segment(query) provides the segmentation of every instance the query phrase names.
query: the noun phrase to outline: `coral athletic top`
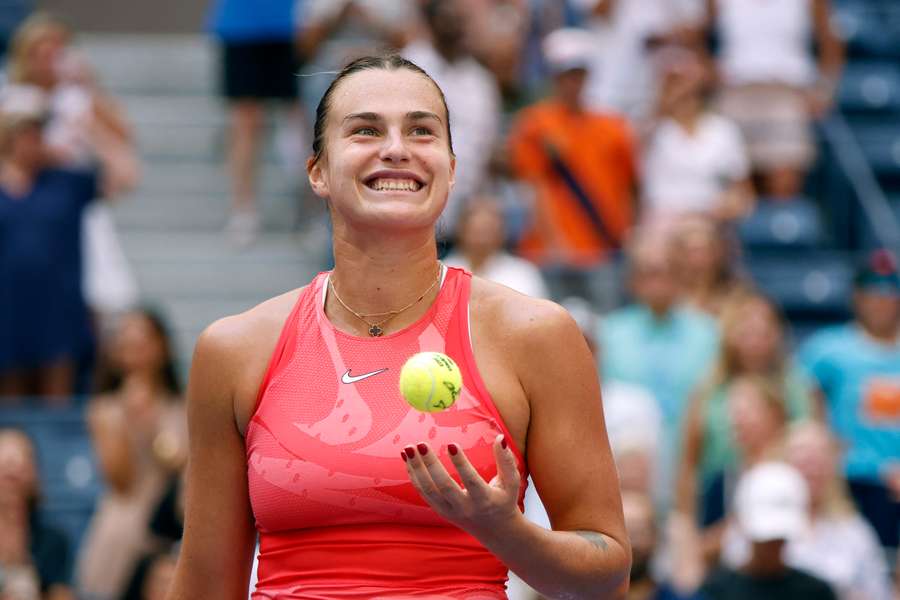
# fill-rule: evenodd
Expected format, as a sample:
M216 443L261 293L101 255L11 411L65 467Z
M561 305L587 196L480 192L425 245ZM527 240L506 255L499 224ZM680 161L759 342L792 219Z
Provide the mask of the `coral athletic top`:
M521 508L527 480L523 461L476 368L469 333L468 315L471 274L461 269L448 268L436 301L418 323L383 337L356 337L335 329L323 313L328 273L319 274L302 293L287 320L262 385L257 407L246 432L249 493L259 535L258 585L252 599L434 598L475 600L505 598L506 567L475 539L442 518L425 503L410 482L399 453L404 446L426 440L458 481L445 445L456 442L487 482L497 471L491 445L498 434L505 433L519 462L522 481L519 502ZM398 389L400 368L411 355L424 351L445 352L460 366L464 390L451 408L439 413L420 413L405 402Z

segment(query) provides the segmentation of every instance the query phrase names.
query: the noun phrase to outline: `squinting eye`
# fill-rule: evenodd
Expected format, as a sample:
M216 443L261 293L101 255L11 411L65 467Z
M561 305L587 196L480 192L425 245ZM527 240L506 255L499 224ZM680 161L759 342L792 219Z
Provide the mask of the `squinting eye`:
M371 127L361 127L354 131L354 135L363 135L368 136L377 135L377 131Z
M429 128L425 127L416 127L411 131L415 135L433 135L432 131Z

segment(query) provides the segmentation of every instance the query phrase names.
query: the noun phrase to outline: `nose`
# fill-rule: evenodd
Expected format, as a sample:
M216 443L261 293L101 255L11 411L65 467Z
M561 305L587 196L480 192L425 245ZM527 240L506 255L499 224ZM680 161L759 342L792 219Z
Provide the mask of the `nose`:
M399 163L409 160L410 156L409 150L406 144L406 141L400 130L396 128L390 128L384 137L380 151L379 156L384 162Z

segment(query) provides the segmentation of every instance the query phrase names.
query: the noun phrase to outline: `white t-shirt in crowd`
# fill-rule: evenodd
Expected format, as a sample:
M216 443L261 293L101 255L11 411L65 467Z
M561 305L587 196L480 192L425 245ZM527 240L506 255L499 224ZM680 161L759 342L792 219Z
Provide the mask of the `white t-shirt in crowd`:
M785 548L785 560L789 566L809 572L830 584L841 600L892 600L892 594L887 561L876 534L870 525L860 515L850 515L843 518L822 518L814 519L805 534L788 542ZM739 568L748 560L750 553L750 543L734 524L729 524L723 538L722 563L732 568Z
M526 295L537 298L549 298L549 293L540 271L533 263L505 252L499 252L487 260L479 271L474 274L494 282L499 283ZM452 253L443 260L447 265L472 270L469 262L462 254Z
M708 211L714 209L720 200L722 193L734 182L746 178L749 174L750 166L742 136L737 126L727 118L707 112L699 120L694 132L690 133L674 120L666 119L659 123L648 144L643 165L644 183L644 207L650 217Z
M434 80L443 91L450 113L452 140L457 162L455 183L442 218L444 225L450 231L454 231L463 203L477 191L485 179L493 147L499 134L501 113L499 88L493 76L472 57L466 57L453 62L446 61L426 40L416 40L402 50L402 55L424 69Z
M800 87L805 87L813 83L816 77L816 67L811 54L810 45L812 30L812 0L716 0L718 12L718 25L722 47L720 66L726 82L730 84L777 83Z

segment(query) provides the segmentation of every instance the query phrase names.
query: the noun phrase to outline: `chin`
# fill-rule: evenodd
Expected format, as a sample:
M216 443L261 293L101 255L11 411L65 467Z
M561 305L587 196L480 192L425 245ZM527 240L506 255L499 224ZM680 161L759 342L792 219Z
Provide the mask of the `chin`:
M434 227L446 204L446 200L438 202L429 194L424 194L420 192L411 193L389 194L375 193L363 193L358 195L357 203L346 212L340 211L347 221L360 228L375 227L381 229L397 231L408 231Z

